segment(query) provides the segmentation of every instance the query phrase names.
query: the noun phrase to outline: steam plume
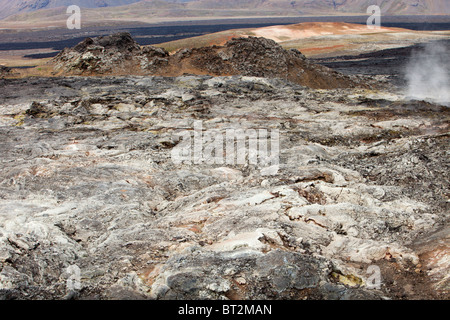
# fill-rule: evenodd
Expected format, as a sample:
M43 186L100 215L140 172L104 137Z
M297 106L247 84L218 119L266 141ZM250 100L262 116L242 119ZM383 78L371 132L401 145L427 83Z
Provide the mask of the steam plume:
M413 52L406 69L407 90L406 95L412 99L430 101L448 106L450 106L450 52L448 48L441 44L437 43L428 43L422 50Z

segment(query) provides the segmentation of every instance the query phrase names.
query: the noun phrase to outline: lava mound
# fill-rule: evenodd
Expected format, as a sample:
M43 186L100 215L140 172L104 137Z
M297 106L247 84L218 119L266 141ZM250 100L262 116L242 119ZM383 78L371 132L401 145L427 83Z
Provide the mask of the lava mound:
M133 39L129 33L123 32L107 36L92 38L87 38L73 48L67 48L62 51L51 61L57 74L84 75L138 75L155 73L159 68L168 64L169 54L164 49L153 47L142 47Z
M269 39L252 37L232 39L223 46L215 46L181 50L171 56L165 49L149 46L141 47L134 41L129 33L119 33L114 35L95 38L88 38L73 48L64 50L52 60L56 73L61 75L134 75L177 76L188 74L222 76L238 75L273 78L280 78L309 87L327 89L353 87L357 85L351 78L326 67L309 62L301 52L295 49L286 50L274 41Z

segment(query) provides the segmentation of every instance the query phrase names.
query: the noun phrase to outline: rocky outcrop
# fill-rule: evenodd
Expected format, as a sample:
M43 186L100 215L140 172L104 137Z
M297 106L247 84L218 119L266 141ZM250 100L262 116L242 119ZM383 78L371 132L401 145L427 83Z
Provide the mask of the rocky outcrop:
M52 60L55 64L55 69L61 73L72 74L100 75L125 73L126 74L139 74L147 72L155 72L161 66L167 65L169 54L162 49L153 47L142 48L134 41L129 33L118 33L113 35L94 38L87 38L72 49L66 48Z
M11 74L11 68L1 65L0 66L0 78L2 78Z
M55 70L61 74L96 75L112 75L122 74L174 76L179 76L185 74L209 75L218 76L237 75L276 78L287 80L309 87L326 89L352 87L358 84L356 80L327 68L310 62L297 49L285 50L273 40L252 37L233 39L228 42L222 47L216 46L182 50L171 56L163 49L149 46L142 48L134 41L128 33L121 33L110 36L95 38L88 38L78 45L71 49L66 49L53 59Z
M172 60L176 69L201 74L208 74L217 76L224 75L240 75L282 79L313 88L339 88L355 86L353 80L328 68L311 63L297 49L286 50L274 41L263 38L250 37L229 40L222 48L217 46L195 49L183 50L174 55Z
M251 77L182 76L175 78L149 77L81 77L2 80L0 98L0 148L2 167L0 174L0 298L191 299L391 299L448 297L448 249L443 242L449 234L435 231L448 224L448 151L449 109L435 104L404 100L397 94L356 89L336 90L312 90L283 80ZM266 167L255 164L174 163L171 152L181 144L179 132L192 132L197 120L202 123L203 131L224 134L231 129L280 130L280 167L267 175ZM377 267L381 277L378 287L371 287ZM424 244L417 248L417 237Z

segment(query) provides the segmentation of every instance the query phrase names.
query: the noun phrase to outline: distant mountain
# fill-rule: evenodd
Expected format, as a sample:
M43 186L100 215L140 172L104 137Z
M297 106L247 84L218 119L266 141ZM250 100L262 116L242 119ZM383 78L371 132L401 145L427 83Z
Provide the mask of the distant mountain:
M327 14L350 13L366 13L367 8L371 5L379 5L383 13L388 14L450 14L450 0L225 0L198 0L191 3L190 7L210 9L249 9L275 11L292 11L305 14Z
M44 9L62 8L71 5L77 5L84 8L94 9L94 16L114 19L120 16L125 19L128 14L135 19L143 21L143 18L160 17L228 17L251 16L276 16L325 15L366 14L367 8L371 5L379 5L383 14L395 15L410 14L414 15L421 14L434 14L450 15L450 0L145 0L141 1L135 0L0 0L0 19L16 14L27 13ZM115 6L123 6L118 11Z
M16 14L21 13L31 12L36 10L53 8L60 7L67 7L71 5L77 5L81 7L88 8L96 8L125 5L135 3L140 1L138 0L0 0L0 20L8 16Z

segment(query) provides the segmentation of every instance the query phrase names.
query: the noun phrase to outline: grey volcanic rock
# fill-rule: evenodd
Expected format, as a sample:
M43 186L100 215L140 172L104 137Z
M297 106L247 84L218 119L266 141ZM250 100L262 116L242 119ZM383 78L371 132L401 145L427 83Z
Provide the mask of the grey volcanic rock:
M0 173L0 297L11 299L67 298L128 299L373 299L436 298L448 296L448 266L445 246L438 245L447 238L444 227L448 222L449 197L448 126L449 109L435 104L406 100L399 94L356 89L313 90L278 79L234 76L230 77L189 76L172 78L136 77L80 77L1 80L0 109L0 148L2 169ZM280 133L280 167L271 175L264 175L264 165L178 164L172 161L172 151L181 142L177 133L193 130L195 121L201 121L204 132L211 130L224 134L230 129L278 129ZM381 268L381 283L378 289L371 288L369 266Z
M245 75L260 77L273 77L282 74L288 74L289 62L297 58L298 58L294 51L290 51L285 50L273 40L262 38L259 39L252 37L248 38L233 39L226 43L226 54L228 54L233 66Z

